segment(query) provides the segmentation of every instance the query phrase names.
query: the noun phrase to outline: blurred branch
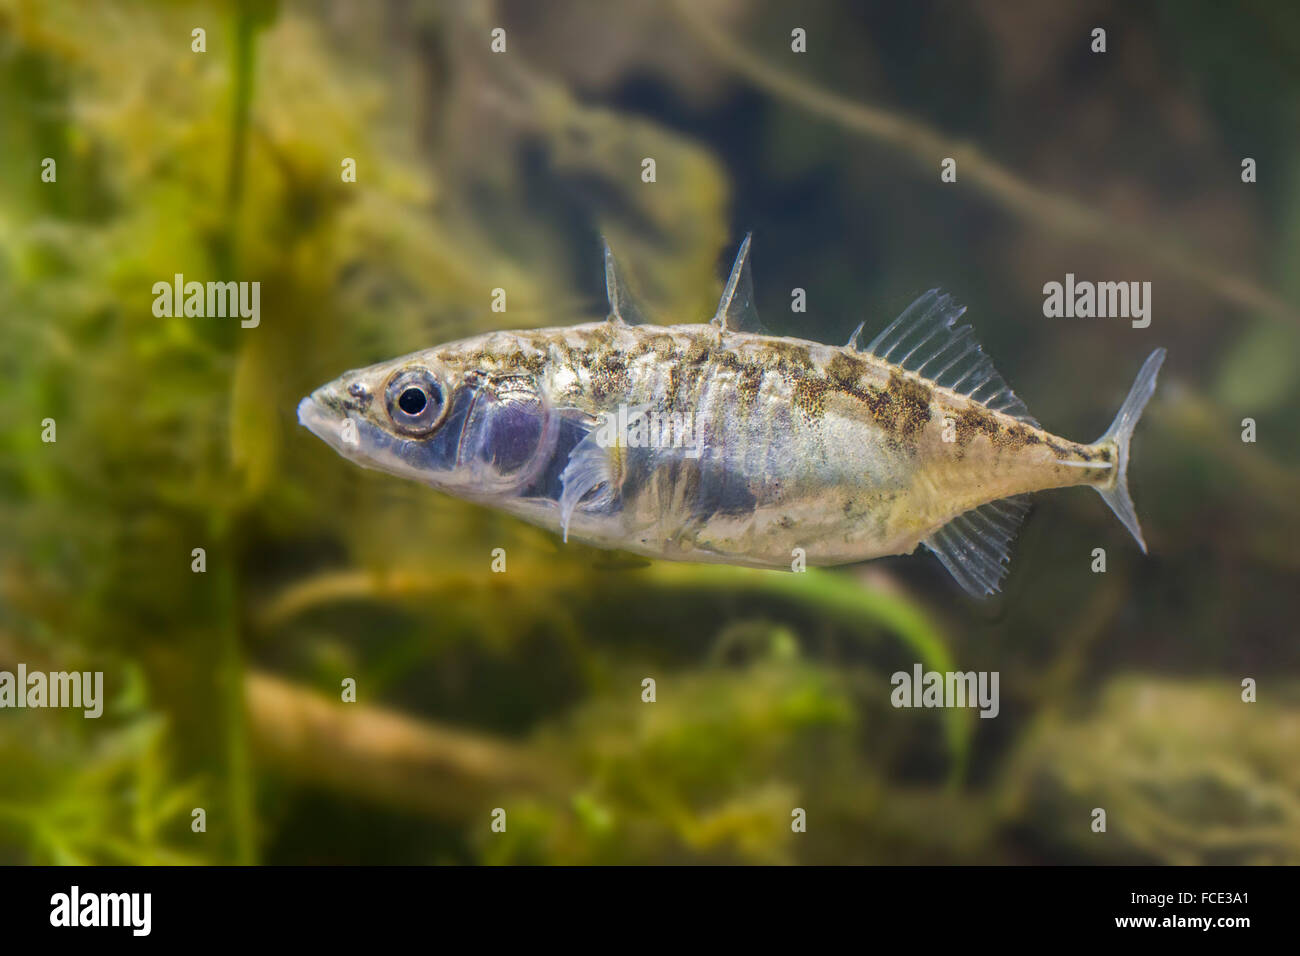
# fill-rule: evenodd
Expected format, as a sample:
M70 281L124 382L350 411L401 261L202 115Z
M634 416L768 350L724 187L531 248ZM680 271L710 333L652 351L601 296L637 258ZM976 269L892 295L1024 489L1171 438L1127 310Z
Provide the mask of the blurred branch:
M834 618L858 633L868 624L881 625L897 636L929 670L954 671L953 659L941 634L921 608L902 595L887 594L842 573L813 569L800 574L716 565L690 565L656 562L622 577L629 587L664 587L679 592L761 592L812 607L823 616ZM320 574L289 586L255 616L259 630L270 633L297 616L319 606L350 600L379 600L416 595L444 595L460 601L490 586L493 593L508 593L512 588L534 595L539 589L579 591L591 583L582 566L567 562L554 562L535 574L517 563L509 574L492 576L486 585L484 575L378 574L359 570ZM968 713L953 708L945 713L945 736L953 761L950 783L956 784L964 775L971 731Z
M1027 222L1067 238L1094 243L1152 263L1234 305L1262 311L1270 316L1300 324L1300 314L1274 293L1243 276L1222 269L1169 236L1160 235L1120 223L1085 204L1033 185L983 154L978 148L949 138L932 127L904 115L849 100L805 80L773 68L767 61L736 44L724 31L709 21L697 0L671 0L678 18L711 53L766 92L852 131L903 150L930 168L942 157L955 158L964 178L1003 207Z
M482 812L484 818L508 790L523 789L533 793L564 787L564 773L529 750L486 736L455 730L379 708L339 701L265 673L247 672L242 685L252 745L264 764L283 776L379 803L442 817L465 817ZM11 668L20 660L33 669L56 669L65 665L0 630L0 667Z
M484 736L453 730L376 707L344 703L265 674L249 672L244 685L252 744L266 766L287 777L387 805L444 817L466 818L481 815L485 826L490 812L510 790L534 790L560 786L555 766L546 765L524 749Z
M1240 427L1231 415L1215 404L1202 392L1185 387L1177 392L1177 399L1157 404L1154 417L1178 435L1179 440L1192 447L1213 448L1215 457L1257 498L1292 522L1300 521L1300 477L1295 470L1282 464L1261 444L1248 444L1240 440Z
M1113 634L1115 620L1125 607L1132 590L1128 580L1119 575L1098 575L1100 582L1095 592L1069 623L1065 635L1057 642L1060 649L1058 656L1039 677L1026 682L1030 689L1027 695L1032 701L1035 713L1062 707L1070 701L1071 688L1082 686L1091 655L1102 639Z

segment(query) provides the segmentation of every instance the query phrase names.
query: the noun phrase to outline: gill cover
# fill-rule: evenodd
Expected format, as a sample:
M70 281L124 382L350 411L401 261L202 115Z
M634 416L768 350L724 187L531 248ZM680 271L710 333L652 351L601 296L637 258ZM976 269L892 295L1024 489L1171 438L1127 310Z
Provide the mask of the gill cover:
M456 392L446 420L438 433L443 470L447 472L438 483L457 485L475 497L492 497L519 491L528 486L549 462L554 447L559 418L552 414L530 380L518 376L492 380L476 375L470 377Z

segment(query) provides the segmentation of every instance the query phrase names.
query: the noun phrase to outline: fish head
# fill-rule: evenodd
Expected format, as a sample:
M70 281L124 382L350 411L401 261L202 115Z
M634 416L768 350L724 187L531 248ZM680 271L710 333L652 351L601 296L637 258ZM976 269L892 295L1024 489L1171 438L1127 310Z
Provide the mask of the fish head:
M551 459L560 419L550 412L534 372L496 367L489 373L460 358L459 351L429 350L349 372L319 388L298 404L298 421L343 456L361 466L420 481L464 498L486 502L517 495L527 488Z

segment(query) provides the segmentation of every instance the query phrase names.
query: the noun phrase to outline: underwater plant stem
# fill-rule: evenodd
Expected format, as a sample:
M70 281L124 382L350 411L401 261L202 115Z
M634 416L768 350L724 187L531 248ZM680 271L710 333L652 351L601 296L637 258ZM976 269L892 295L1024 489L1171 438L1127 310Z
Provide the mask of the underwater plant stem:
M215 571L220 599L218 685L222 703L225 746L227 798L229 802L236 862L244 866L257 862L254 786L244 695L244 663L241 643L238 582L229 561L223 561ZM224 236L215 253L217 267L229 274L235 271L239 219L244 190L244 178L253 87L255 40L259 24L249 0L239 0L234 9L232 68L234 82L228 162ZM239 514L230 512L213 517L212 539L225 555L233 554Z
M245 161L252 94L253 57L255 42L255 25L245 0L241 0L236 7L232 70L235 84L232 105L230 152L228 158L226 200L227 215L233 222L243 195Z
M710 52L758 87L783 100L872 139L897 147L929 166L936 166L940 157L953 157L967 180L1007 210L1027 222L1068 238L1085 241L1151 262L1190 283L1201 286L1229 304L1261 311L1273 317L1300 324L1300 314L1280 297L1247 278L1222 269L1172 238L1120 223L1091 206L1034 185L992 160L975 146L954 140L918 120L839 96L801 78L771 67L769 62L741 47L707 18L698 5L687 0L672 0L671 6L688 29Z
M225 744L226 798L229 804L234 840L235 862L243 866L257 863L257 848L254 812L254 787L244 695L244 664L237 609L238 590L234 572L228 561L216 562L210 573L216 577L218 620L214 622L219 634L217 685L222 711L222 731ZM229 520L217 519L210 538L219 545L217 553L232 554Z
M858 633L868 621L886 627L911 649L928 669L943 672L954 670L952 656L940 632L921 609L906 599L869 588L847 573L814 569L801 573L757 570L720 565L656 562L628 574L628 587L660 586L682 592L762 592L805 605L840 622ZM437 576L400 574L378 575L360 570L323 573L293 584L276 596L255 618L259 631L272 632L293 618L316 607L341 601L389 599L416 594L444 594L453 598L474 592L471 577L462 575ZM958 786L966 772L971 733L970 714L956 707L944 713L944 736L952 760L948 786ZM546 570L545 582L551 589L580 591L588 580L580 567L559 562ZM532 589L541 586L539 576L524 574L516 578ZM497 588L509 587L510 581L494 582Z
M654 581L676 589L760 591L804 604L845 624L851 629L860 630L864 621L873 621L889 629L918 656L927 669L942 672L955 670L953 659L939 631L920 608L906 600L865 586L853 577L841 572L813 569L800 573L758 570L719 565L695 565L656 562L642 572ZM945 710L944 731L952 762L948 781L950 788L959 785L966 772L971 732L969 714L960 709Z

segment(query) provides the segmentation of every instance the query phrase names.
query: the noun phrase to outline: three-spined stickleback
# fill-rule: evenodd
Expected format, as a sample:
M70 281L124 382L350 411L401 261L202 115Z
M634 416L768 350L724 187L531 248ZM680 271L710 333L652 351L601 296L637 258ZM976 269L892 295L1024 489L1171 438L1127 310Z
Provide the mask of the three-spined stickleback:
M1146 551L1126 483L1130 441L1166 353L1159 348L1148 358L1109 429L1095 443L1070 442L1043 429L993 368L953 300L935 289L923 295L865 346L858 346L859 329L844 347L756 333L746 238L714 317L705 323L661 326L629 322L634 308L607 248L608 319L569 327L486 333L347 373L301 401L299 420L354 463L425 483L592 545L658 558L790 569L797 553L810 565L839 565L929 547L964 588L976 596L997 592L1007 572L1010 544L1027 509L1026 494L1084 484L1095 488Z

